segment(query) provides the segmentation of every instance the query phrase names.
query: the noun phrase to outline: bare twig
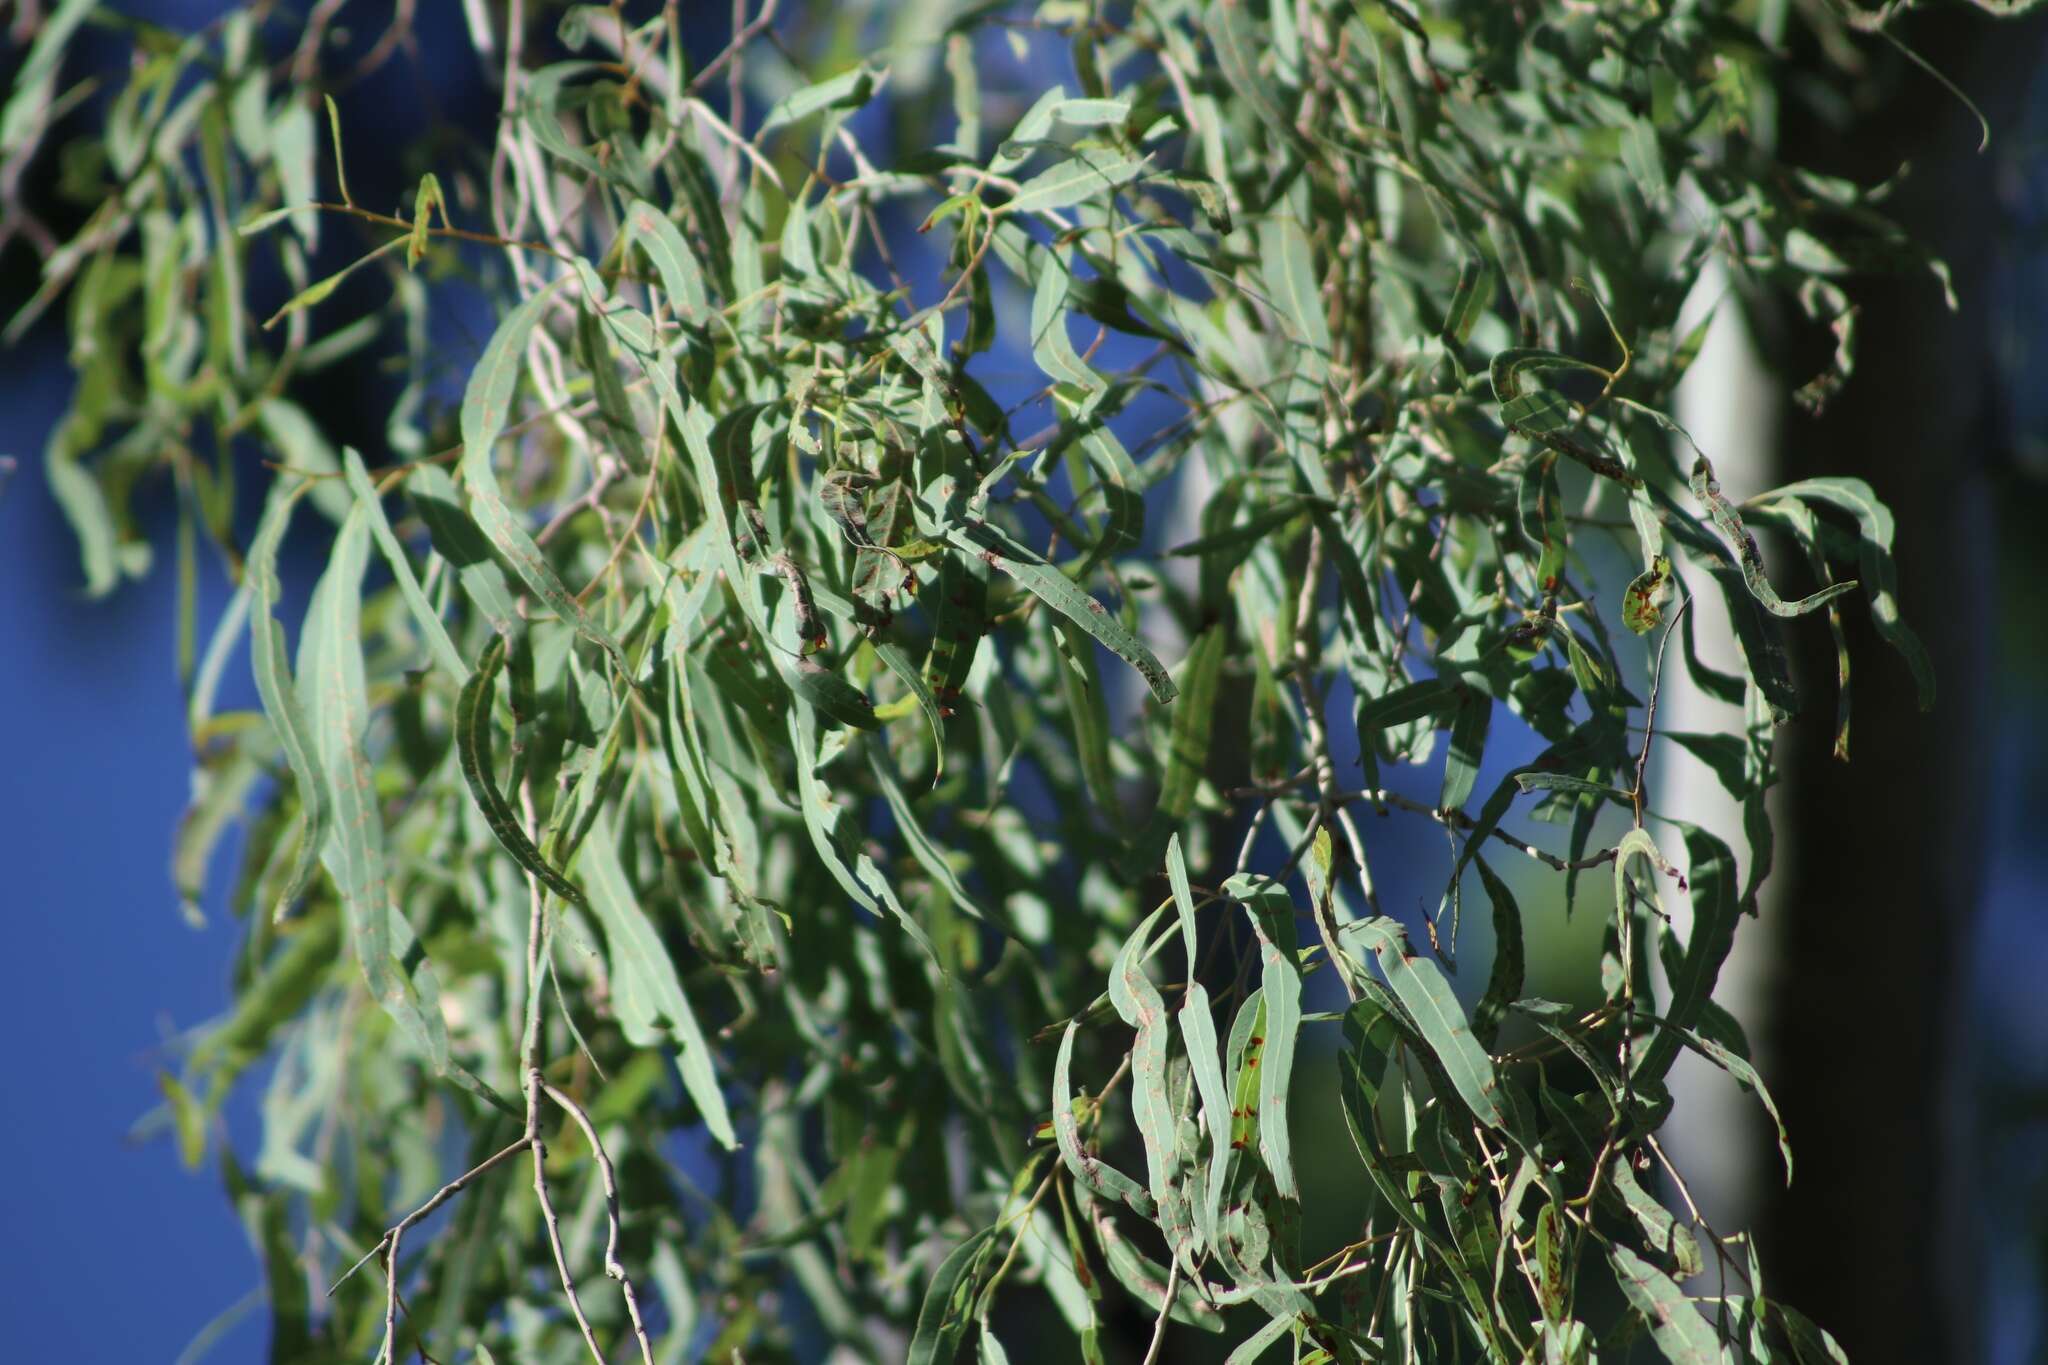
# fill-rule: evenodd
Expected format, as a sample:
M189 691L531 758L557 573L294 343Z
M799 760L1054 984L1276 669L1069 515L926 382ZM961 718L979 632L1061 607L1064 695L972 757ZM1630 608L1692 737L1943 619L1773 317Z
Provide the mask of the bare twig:
M598 470L590 486L583 494L563 505L535 536L536 544L544 546L555 536L566 523L585 510L598 509L603 496L617 477L620 467L618 461L607 455L601 455L598 460Z
M534 1187L562 1287L572 1315L594 1360L605 1365L606 1357L598 1343L583 1307L560 1235L559 1218L553 1205L545 1173L546 1145L538 1133L539 1101L543 1086L541 1071L537 1067L529 1069L526 1089L529 1118L530 1147L533 1155Z
M1457 830L1468 831L1476 827L1477 822L1461 810L1442 811L1388 789L1364 789L1339 793L1339 801L1344 804L1360 801L1371 801L1377 806L1390 806L1428 817ZM1581 870L1606 864L1613 860L1614 850L1610 849L1578 860L1567 860L1527 842L1496 826L1490 833L1493 838L1557 871Z
M559 1219L552 1202L545 1170L547 1150L540 1132L540 1111L544 1080L540 1061L541 969L545 936L545 900L539 880L529 871L529 923L526 959L526 1005L522 1054L525 1104L526 1142L533 1154L533 1184L564 1293L572 1314L594 1359L604 1365L606 1360L583 1309L560 1237ZM529 783L521 783L521 806L530 839L538 837L538 823Z
M333 1284L327 1292L330 1297L340 1286L373 1257L383 1253L386 1275L386 1304L384 1341L377 1359L383 1362L396 1362L396 1317L400 1301L398 1287L399 1261L402 1238L407 1230L423 1220L465 1188L469 1183L527 1148L529 1140L523 1136L520 1140L503 1149L441 1188L433 1197L386 1232L385 1236Z
M1646 711L1644 740L1636 765L1634 785L1630 794L1634 810L1634 821L1637 828L1642 827L1644 815L1645 772L1655 736L1655 723L1664 658L1672 635L1680 626L1681 620L1693 599L1689 594L1675 612L1660 641L1652 672Z
M779 0L767 0L754 18L738 28L728 46L691 79L689 90L694 93L711 83L727 65L736 61L742 49L772 23L779 5Z
M621 1229L621 1216L615 1173L609 1156L589 1116L573 1098L553 1086L543 1085L543 1091L548 1097L570 1115L584 1133L591 1146L598 1167L607 1205L607 1237L604 1266L605 1274L619 1283L645 1365L652 1365L652 1351L633 1285L617 1256Z
M1160 1308L1148 1350L1141 1365L1155 1365L1162 1347L1167 1323L1170 1316L1174 1298L1177 1292L1181 1269L1179 1259L1175 1258L1170 1268Z

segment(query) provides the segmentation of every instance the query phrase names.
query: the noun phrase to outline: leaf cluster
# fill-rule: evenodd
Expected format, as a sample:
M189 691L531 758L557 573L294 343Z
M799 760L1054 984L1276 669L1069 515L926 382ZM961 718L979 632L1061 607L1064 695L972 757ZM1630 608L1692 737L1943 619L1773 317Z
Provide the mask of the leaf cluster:
M1792 299L1841 337L1818 402L1854 365L1852 273L1929 269L1864 190L1778 161L1764 131L1791 72L1751 6L1143 0L1131 5L848 7L750 19L708 60L683 7L571 5L513 35L495 7L467 9L503 100L490 144L434 147L407 204L356 203L342 164L384 151L341 122L320 26L257 5L180 36L62 0L5 109L6 152L34 151L80 23L125 25L136 54L69 175L101 205L49 258L28 318L62 300L80 386L44 457L95 594L149 568L135 494L165 472L179 491L185 682L199 767L177 865L190 898L223 831L247 823L235 1004L164 1079L175 1131L197 1161L232 1090L263 1076L261 1150L220 1156L267 1267L275 1358L566 1359L641 1328L634 1300L589 1287L594 1264L656 1303L646 1359L1007 1359L1004 1333L1044 1358L1154 1359L1183 1332L1220 1334L1231 1359L1592 1361L1641 1333L1671 1361L1840 1359L1832 1339L1766 1293L1754 1248L1669 1207L1659 1168L1669 1065L1689 1047L1769 1099L1713 983L1770 867L1774 729L1811 706L1785 667L1785 631L1865 609L1933 701L1932 669L1894 602L1890 514L1857 479L1730 490L1665 412L1715 313L1683 311L1704 270ZM1702 757L1743 811L1739 832L1648 804L1656 687L1669 667L1744 713L1738 732L1658 735ZM1524 992L1523 878L1504 855L1607 912L1598 1001L1566 1006ZM400 376L378 451L337 450L296 397L320 371L363 353ZM1380 902L1372 866L1434 827L1450 841L1440 909L1405 923ZM1468 885L1490 908L1493 966L1469 1007L1451 985ZM1303 1161L1341 1161L1351 1235L1328 1249L1304 1198ZM481 291L496 326L451 381L438 309ZM206 542L239 587L203 650L190 585ZM1698 593L1726 603L1740 653L1703 660L1688 609ZM1336 1096L1351 1152L1296 1145L1307 1093ZM279 554L326 545L310 604L293 620ZM246 634L261 710L220 710L219 682ZM1815 591L1774 587L1757 527L1800 549ZM1541 751L1483 786L1489 738L1514 728ZM252 536L238 530L251 445L273 471ZM444 1222L401 1242L409 1212L447 1202ZM354 258L317 278L314 253L340 235ZM516 1182L506 1152L531 1149L539 1200ZM388 292L364 315L339 311L365 280ZM1847 755L1850 671L1842 653L1837 736ZM258 276L289 290L259 326ZM1709 1262L1724 1292L1688 1297Z

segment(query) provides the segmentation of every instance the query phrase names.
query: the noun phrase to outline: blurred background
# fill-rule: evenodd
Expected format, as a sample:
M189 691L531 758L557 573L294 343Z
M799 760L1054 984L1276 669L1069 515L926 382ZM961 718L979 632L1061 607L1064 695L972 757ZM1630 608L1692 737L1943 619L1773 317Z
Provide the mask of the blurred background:
M1993 23L1963 7L1912 16L1904 34L1985 109L1995 138L1979 155L1975 120L1955 97L1876 42L1866 47L1877 97L1843 121L1787 92L1778 137L1789 159L1870 184L1911 165L1892 212L1950 262L1961 307L1951 313L1927 278L1858 278L1862 351L1855 377L1816 418L1791 400L1832 342L1763 300L1726 299L1680 413L1731 483L1752 490L1823 472L1865 477L1897 513L1902 606L1938 661L1941 705L1918 713L1905 672L1851 616L1858 710L1852 765L1830 758L1831 718L1813 715L1785 730L1779 856L1762 921L1747 926L1726 998L1743 1018L1793 1134L1799 1176L1785 1189L1762 1113L1723 1078L1692 1075L1682 1163L1716 1225L1754 1225L1774 1291L1832 1329L1857 1362L2048 1360L2048 838L2048 535L2048 195L2048 27ZM96 601L84 596L77 549L44 481L40 454L70 386L61 328L45 318L0 360L0 583L0 709L11 778L0 785L0 857L14 945L0 1015L16 1039L0 1141L0 1283L11 1308L6 1355L17 1360L171 1361L197 1343L229 1363L266 1358L259 1266L216 1173L184 1168L155 1114L159 1082L186 1033L224 1008L238 930L223 894L239 851L231 838L207 870L170 867L192 763L175 668L172 488L158 489L151 527L159 570ZM398 54L339 95L350 145L395 147L452 129L488 130L498 97L471 55L460 4L405 5L424 64ZM369 360L330 369L305 404L335 441L377 451L393 383ZM1566 919L1550 882L1517 884L1530 919L1531 990L1565 1000L1597 993L1565 968L1599 914ZM778 26L793 49L825 54L950 5L787 5ZM989 44L989 124L1002 128L1044 84L1074 79L1056 45ZM1390 907L1432 901L1444 850L1423 838L1377 851ZM976 372L1001 402L1024 403L1042 383L1010 320L1026 303L1012 291L999 347ZM5 173L59 241L89 210L58 193L59 157L51 153ZM11 317L36 289L40 254L31 233L11 231L0 251L0 318ZM110 9L177 30L207 24L224 8L201 0L131 0ZM88 24L60 85L122 62L129 35ZM439 318L457 382L491 326L480 303ZM364 153L350 164L359 198L395 201L414 168ZM941 277L939 249L896 221L897 260L921 294ZM43 7L18 0L5 14L0 89L19 65ZM707 60L731 33L725 5L684 6L690 50ZM204 555L197 587L202 641L232 589ZM374 48L383 28L337 28L331 66L344 71ZM1535 751L1496 730L1481 788ZM1832 684L1827 633L1804 630L1800 672ZM1123 414L1129 444L1177 411L1164 401ZM221 706L254 705L245 661L229 667ZM302 600L318 556L302 543L284 578ZM888 145L887 100L862 113L864 143ZM229 1111L231 1137L255 1145L254 1096ZM265 474L252 456L240 503L253 511ZM1428 800L1436 775L1414 771L1413 794ZM1697 290L1703 306L1728 292L1711 278Z

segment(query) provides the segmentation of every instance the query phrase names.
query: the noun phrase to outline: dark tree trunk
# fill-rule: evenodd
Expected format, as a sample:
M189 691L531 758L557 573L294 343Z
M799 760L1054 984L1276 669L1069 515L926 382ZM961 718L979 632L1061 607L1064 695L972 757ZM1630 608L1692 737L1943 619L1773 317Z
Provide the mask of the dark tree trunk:
M1920 714L1907 670L1870 629L1866 612L1848 612L1854 668L1853 763L1831 760L1834 660L1825 629L1806 621L1796 630L1805 714L1781 739L1790 770L1788 857L1781 875L1783 926L1772 1079L1799 1157L1796 1185L1775 1195L1761 1229L1768 1289L1833 1331L1858 1365L1981 1359L1974 1251L1963 1222L1971 1179L1963 1160L1971 1100L1957 1028L1979 885L1989 693L1990 480L2000 439L1991 328L1999 150L1979 156L1977 123L1956 99L1919 71L1902 71L1885 106L1859 111L1849 138L1786 110L1783 149L1790 160L1871 184L1914 166L1890 211L1951 264L1961 308L1951 313L1927 274L1855 280L1862 346L1854 376L1819 418L1790 414L1782 442L1788 479L1843 472L1864 476L1896 513L1901 607L1934 656L1941 692L1936 711ZM2004 24L1954 11L1901 24L1901 36L1969 91L2003 135L2017 139L2021 97L2044 52L2042 24ZM1785 380L1795 385L1820 366L1812 352Z

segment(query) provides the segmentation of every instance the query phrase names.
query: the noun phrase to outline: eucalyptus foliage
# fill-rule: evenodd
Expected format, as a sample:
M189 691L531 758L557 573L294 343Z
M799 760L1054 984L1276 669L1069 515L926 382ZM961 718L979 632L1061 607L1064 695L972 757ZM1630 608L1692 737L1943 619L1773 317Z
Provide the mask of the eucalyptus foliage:
M63 188L93 208L14 327L65 309L79 387L44 456L95 594L150 566L136 499L168 477L179 495L185 678L198 771L176 865L191 898L222 832L245 825L235 1002L163 1081L187 1157L214 1149L265 1264L274 1359L1113 1359L1257 1360L1839 1360L1831 1338L1767 1294L1754 1247L1701 1223L1659 1161L1672 1061L1692 1049L1770 1101L1713 983L1770 867L1774 728L1828 721L1826 679L1794 688L1784 639L1865 610L1932 704L1931 668L1894 602L1890 514L1855 478L1730 488L1666 412L1713 314L1680 315L1710 261L1744 294L1786 299L1839 334L1833 368L1794 380L1819 404L1851 369L1858 271L1940 271L1884 220L1876 193L1775 159L1770 131L1784 90L1844 90L1857 55L1893 51L1888 12L1764 3L1261 0L741 6L735 33L689 7L464 4L473 52L415 51L401 21L359 62L483 63L503 98L491 141L425 144L402 202L361 203L347 174L399 154L322 98L356 77L329 40L389 21L383 6L244 7L187 36L62 0L44 14L0 129L17 159L85 97L97 134L65 154ZM1648 805L1657 685L1676 668L1747 718L1736 732L1660 736L1700 756L1743 811L1739 832ZM1608 922L1592 1009L1528 996L1518 892L1554 886ZM398 378L379 449L337 449L301 399L324 369L368 354ZM1439 906L1383 905L1373 862L1410 844L1443 849ZM133 61L101 95L65 84L65 46L104 26L133 41ZM200 641L192 583L209 542L238 586L210 641ZM1482 991L1452 989L1462 911L1494 938ZM1725 601L1740 650L1703 658L1692 633L1694 593ZM228 1146L218 1115L237 1087L261 1090L261 1146ZM1347 1192L1342 1243L1315 1244L1303 1187ZM1481 783L1489 735L1534 732L1535 759ZM261 712L216 704L245 637ZM291 546L326 556L304 611L287 583ZM453 345L444 316L482 301L489 338ZM1324 1143L1298 1120L1327 1098L1345 1133ZM1803 553L1767 570L1755 527ZM1847 655L1834 724L1848 753Z

